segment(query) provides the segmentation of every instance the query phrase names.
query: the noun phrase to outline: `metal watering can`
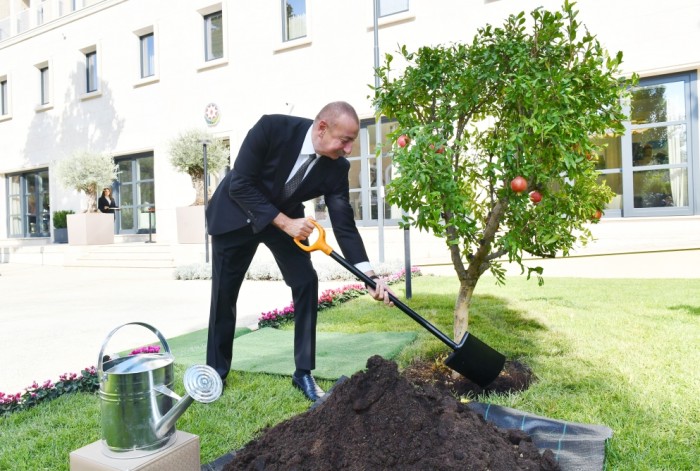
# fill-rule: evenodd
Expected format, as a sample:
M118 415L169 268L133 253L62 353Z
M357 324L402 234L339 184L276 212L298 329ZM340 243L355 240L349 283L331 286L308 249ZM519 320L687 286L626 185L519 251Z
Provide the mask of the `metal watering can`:
M184 375L184 384L187 394L182 398L171 390L174 380L174 359L166 340L158 330L146 323L132 322L120 326L111 331L102 344L98 361L99 395L101 402L102 441L111 456L130 458L147 455L170 445L175 433L175 422L193 402L210 403L219 398L223 388L222 380L213 368L205 365L195 365L188 368ZM104 355L107 344L116 332L127 325L137 325L148 329L158 337L164 351L160 353L143 353L122 357L111 358Z

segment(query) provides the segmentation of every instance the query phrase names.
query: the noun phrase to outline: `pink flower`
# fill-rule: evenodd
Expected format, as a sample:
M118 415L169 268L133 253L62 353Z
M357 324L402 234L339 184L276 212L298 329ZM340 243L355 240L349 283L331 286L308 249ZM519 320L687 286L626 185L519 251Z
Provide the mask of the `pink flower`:
M157 346L145 346L147 347L143 347L135 349L131 352L131 355L134 355L144 353L159 353L161 347Z

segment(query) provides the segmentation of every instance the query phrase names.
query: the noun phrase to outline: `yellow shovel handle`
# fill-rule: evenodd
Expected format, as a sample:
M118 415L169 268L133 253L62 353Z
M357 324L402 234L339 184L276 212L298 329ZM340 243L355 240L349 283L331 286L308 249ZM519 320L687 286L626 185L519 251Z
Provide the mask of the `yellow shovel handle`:
M309 221L316 227L319 232L318 238L313 244L309 245L303 244L299 238L294 238L295 243L304 251L309 252L319 250L328 255L329 255L333 252L333 248L329 246L326 242L325 237L325 231L321 225L316 221L313 218L309 217Z

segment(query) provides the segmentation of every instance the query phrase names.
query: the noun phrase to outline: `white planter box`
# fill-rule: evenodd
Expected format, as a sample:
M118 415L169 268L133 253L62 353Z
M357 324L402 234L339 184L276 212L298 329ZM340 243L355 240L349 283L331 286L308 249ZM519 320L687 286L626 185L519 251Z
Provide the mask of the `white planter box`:
M102 245L114 243L114 233L115 223L113 214L99 213L81 213L67 215L68 239L70 245Z
M199 243L203 244L205 241L205 213L203 205L176 207L177 230L178 240L179 244Z

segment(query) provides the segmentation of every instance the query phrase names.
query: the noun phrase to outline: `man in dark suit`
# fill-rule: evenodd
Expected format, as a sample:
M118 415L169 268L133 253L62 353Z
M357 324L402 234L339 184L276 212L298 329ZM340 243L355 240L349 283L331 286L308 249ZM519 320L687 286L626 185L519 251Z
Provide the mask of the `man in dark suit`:
M355 224L353 211L350 205L348 175L350 164L345 157L350 153L359 132L359 120L352 106L344 102L334 102L324 106L314 120L284 115L265 115L251 128L242 144L232 169L221 182L212 197L206 213L208 231L212 238L212 289L207 351L207 364L215 369L223 379L230 369L236 318L236 300L246 272L260 243L265 244L272 252L287 285L291 288L295 312L294 357L296 369L291 382L313 401L325 395L310 373L315 367L318 278L311 262L310 254L298 248L292 239L306 240L315 228L304 216L303 202L320 196L324 197L336 239L345 258L374 279L378 279L370 266L365 248ZM379 279L376 290L369 290L372 297L392 306L386 285Z

